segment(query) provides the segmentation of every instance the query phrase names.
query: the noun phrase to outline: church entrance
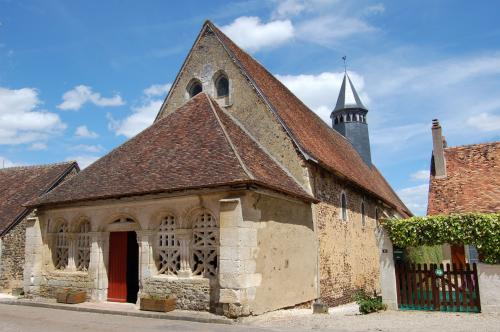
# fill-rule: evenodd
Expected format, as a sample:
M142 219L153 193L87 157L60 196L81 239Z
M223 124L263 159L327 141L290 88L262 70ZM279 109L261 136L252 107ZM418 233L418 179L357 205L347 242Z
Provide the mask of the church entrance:
M109 249L108 291L108 301L119 302L125 302L136 303L137 299L137 295L139 288L138 265L138 246L136 233L132 231L130 232L110 232Z

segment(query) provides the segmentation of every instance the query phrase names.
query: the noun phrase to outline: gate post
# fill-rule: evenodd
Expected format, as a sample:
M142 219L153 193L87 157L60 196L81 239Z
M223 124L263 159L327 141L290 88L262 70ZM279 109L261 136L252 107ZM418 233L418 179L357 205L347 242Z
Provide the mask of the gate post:
M392 242L389 238L388 234L382 226L378 226L375 230L379 252L380 286L383 303L386 304L388 309L396 310L398 309L397 294L396 279L395 266L393 254L393 247Z

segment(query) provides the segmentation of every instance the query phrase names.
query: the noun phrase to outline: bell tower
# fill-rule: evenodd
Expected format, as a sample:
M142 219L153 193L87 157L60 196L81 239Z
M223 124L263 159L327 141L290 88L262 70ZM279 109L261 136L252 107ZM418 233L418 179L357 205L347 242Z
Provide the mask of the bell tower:
M371 167L371 154L369 137L367 119L368 110L361 101L346 70L345 73L336 105L330 116L332 123L332 128L348 139L367 165Z

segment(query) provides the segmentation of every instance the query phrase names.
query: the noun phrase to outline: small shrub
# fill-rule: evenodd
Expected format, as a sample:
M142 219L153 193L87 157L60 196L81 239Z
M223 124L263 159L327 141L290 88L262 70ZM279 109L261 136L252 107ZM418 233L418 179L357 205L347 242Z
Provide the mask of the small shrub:
M382 310L386 310L387 306L382 303L382 297L375 294L372 296L368 294L363 290L359 290L354 294L353 298L359 306L359 311L363 314L368 314L373 312L377 312Z

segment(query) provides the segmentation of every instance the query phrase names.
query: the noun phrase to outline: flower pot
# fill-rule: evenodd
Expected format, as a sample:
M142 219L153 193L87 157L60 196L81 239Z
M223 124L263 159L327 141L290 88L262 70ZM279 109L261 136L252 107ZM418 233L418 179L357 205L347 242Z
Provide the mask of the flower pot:
M161 299L141 298L140 305L140 310L149 311L164 312L168 312L176 309L176 299L174 298Z
M76 304L85 302L86 300L87 295L85 291L77 291L66 289L65 289L58 292L57 291L56 297L56 301L59 303L72 304Z

